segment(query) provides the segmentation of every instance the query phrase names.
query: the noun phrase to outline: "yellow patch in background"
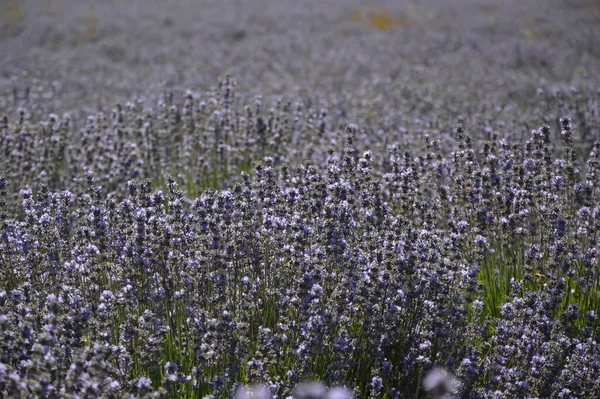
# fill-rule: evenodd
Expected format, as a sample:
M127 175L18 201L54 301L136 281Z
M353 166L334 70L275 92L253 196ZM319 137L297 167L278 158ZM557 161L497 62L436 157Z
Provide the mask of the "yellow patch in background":
M25 19L26 14L24 9L20 6L18 2L14 1L9 7L5 9L3 18L2 19L3 22L10 26L18 25L20 23Z
M98 32L98 20L96 17L92 16L87 16L83 18L83 20L85 32L88 38L94 38L97 36Z
M383 31L387 31L395 27L404 27L408 25L410 21L406 15L395 15L388 10L384 9L373 10L369 9L354 9L352 13L352 19L354 23L361 24L367 24L372 27Z
M389 12L385 11L379 12L372 12L370 15L370 25L378 29L385 31L389 30L392 26L392 18Z

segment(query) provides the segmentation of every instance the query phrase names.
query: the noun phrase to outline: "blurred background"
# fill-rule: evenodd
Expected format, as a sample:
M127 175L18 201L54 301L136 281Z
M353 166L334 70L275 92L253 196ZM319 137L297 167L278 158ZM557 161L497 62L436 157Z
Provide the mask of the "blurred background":
M598 86L600 66L600 1L594 0L450 0L444 1L266 0L0 0L0 109L11 110L27 97L43 92L47 112L93 113L138 96L154 96L164 91L201 90L214 86L225 73L235 76L243 89L250 93L332 96L341 91L360 91L362 85L383 79L394 81L403 79L416 87L422 83L441 96L454 91L488 91L490 95L517 98L532 95L539 85Z

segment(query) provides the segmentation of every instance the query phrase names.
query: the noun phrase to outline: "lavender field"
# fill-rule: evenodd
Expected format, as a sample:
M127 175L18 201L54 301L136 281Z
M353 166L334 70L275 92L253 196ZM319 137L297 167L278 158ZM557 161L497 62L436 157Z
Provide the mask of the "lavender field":
M596 399L600 397L600 5L597 0L411 0L126 0L0 0L0 398L347 399L353 398Z

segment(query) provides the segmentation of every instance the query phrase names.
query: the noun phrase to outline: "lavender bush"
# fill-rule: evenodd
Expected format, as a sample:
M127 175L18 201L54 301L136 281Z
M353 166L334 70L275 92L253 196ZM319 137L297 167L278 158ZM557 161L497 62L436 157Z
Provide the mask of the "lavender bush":
M367 8L359 3L325 1L317 7L280 2L246 15L232 2L206 2L203 13L224 22L215 26L190 23L199 7L184 1L165 7L101 5L95 19L83 18L83 28L67 24L45 29L45 10L36 5L15 3L0 28L0 50L30 44L29 51L2 58L0 86L0 397L25 398L595 398L600 394L600 281L598 253L600 242L600 109L598 37L597 4L583 1L553 2L542 17L535 1L503 12L490 3L402 5L391 2ZM158 44L149 46L141 33L159 20L161 28L148 33ZM87 11L75 7L67 11L81 17ZM130 44L120 34L129 25ZM199 71L198 56L208 61Z

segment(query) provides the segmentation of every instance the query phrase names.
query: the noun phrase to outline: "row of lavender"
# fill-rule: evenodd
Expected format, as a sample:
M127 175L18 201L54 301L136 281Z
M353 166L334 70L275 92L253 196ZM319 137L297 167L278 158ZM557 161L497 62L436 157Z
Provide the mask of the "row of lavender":
M358 397L425 397L422 379L434 366L452 371L461 383L453 387L460 397L495 398L531 397L584 398L600 393L600 350L598 346L600 294L597 253L600 225L597 188L600 183L600 145L589 142L597 133L597 93L542 93L526 115L547 118L547 124L521 138L516 119L500 135L489 128L468 130L460 124L444 134L443 118L413 122L420 130L394 133L398 120L384 118L367 129L340 128L346 118L340 104L276 103L272 109L235 97L231 78L207 96L186 95L180 105L167 95L155 113L134 102L115 109L112 115L91 118L76 134L68 119L53 116L39 126L28 122L25 110L17 120L1 122L0 242L0 397L230 397L240 384L264 383L273 397L288 397L303 380L318 379L330 386L347 386ZM557 110L578 116L577 125L554 116Z
M385 79L362 82L359 91L328 96L319 92L307 97L254 96L237 89L235 79L227 77L220 82L218 87L206 93L164 93L153 108L148 98L140 98L115 107L108 113L100 113L83 118L77 115L46 114L46 96L61 96L46 88L15 88L15 94L2 97L6 104L0 108L0 167L4 176L22 187L30 187L35 191L44 183L51 191L67 189L80 192L85 186L85 171L92 170L105 191L123 195L126 181L150 178L156 186L163 186L169 176L174 176L189 198L194 198L205 188L230 188L239 178L239 172L251 172L253 163L269 155L277 165L287 165L291 170L307 160L322 169L326 166L331 148L337 154L342 153L344 132L348 124L359 122L355 141L360 152L371 150L375 175L391 172L388 153L395 143L402 150L425 151L423 136L428 135L439 142L439 152L447 157L456 145L455 124L460 121L469 129L476 152L496 132L511 143L524 142L532 129L548 123L551 127L552 152L560 145L559 117L571 115L578 138L572 143L580 161L587 157L600 133L597 121L600 114L600 92L585 88L547 87L536 90L525 90L513 99L490 91L472 92L465 88L445 91L408 82ZM20 203L16 191L9 193L11 205Z

